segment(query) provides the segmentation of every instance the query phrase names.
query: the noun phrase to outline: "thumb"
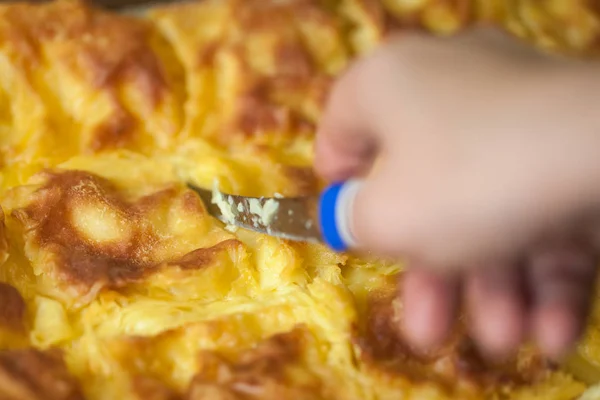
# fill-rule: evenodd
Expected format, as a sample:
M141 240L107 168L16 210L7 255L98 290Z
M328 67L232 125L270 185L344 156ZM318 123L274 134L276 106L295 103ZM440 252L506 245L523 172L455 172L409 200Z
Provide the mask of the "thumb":
M327 181L339 181L362 175L368 171L377 153L379 143L376 130L372 126L368 104L364 100L364 92L361 82L365 80L366 69L363 61L354 65L336 81L330 93L317 134L315 144L315 168L317 173Z
M340 214L345 216L346 222L340 224L348 231L345 237L351 238L348 244L356 250L372 252L381 256L395 258L400 257L408 262L426 265L432 268L443 267L439 262L439 257L435 257L438 247L431 247L432 243L438 244L440 238L431 238L431 229L435 224L435 207L417 186L412 184L412 180L397 170L394 162L384 158L374 171L358 184L352 194L352 199L346 201L346 211ZM430 250L437 250L433 257L429 257Z
M411 208L412 199L405 196L398 196L395 181L387 178L388 168L381 168L376 173L372 173L364 179L351 179L339 185L331 186L323 197L322 210L327 210L327 204L332 204L327 199L335 198L335 209L331 214L335 220L335 230L331 231L325 228L326 236L334 238L333 243L341 241L342 245L335 245L334 248L343 249L348 247L358 250L365 250L387 256L406 256L406 252L415 243L410 243L411 236L404 227L409 227L415 223L406 210ZM328 193L337 193L332 196ZM399 222L408 221L408 224Z
M408 206L403 196L396 195L395 180L386 180L381 175L386 173L385 169L371 175L361 182L360 187L356 191L348 213L348 227L354 240L354 244L357 249L366 249L380 254L394 257L401 256L406 256L407 244L403 228L405 224L400 222L408 219L405 210Z

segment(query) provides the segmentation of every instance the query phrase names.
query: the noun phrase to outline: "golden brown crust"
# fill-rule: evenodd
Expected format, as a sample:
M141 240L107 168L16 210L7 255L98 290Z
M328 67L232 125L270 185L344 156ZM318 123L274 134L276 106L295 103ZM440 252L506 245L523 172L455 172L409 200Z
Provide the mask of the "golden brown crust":
M292 166L284 166L284 174L289 177L290 181L294 182L295 189L294 194L298 196L307 195L314 195L318 193L319 186L319 182L313 169L309 168Z
M153 245L157 240L151 232L134 229L140 211L128 205L110 182L84 172L71 171L60 174L51 174L46 184L36 191L36 199L26 208L13 211L13 216L23 224L26 230L33 233L37 245L48 250L56 256L57 274L63 279L91 286L96 283L120 285L131 279L139 279L150 263L144 259L143 250ZM124 225L133 230L117 240L99 244L87 239L74 224L72 216L73 209L81 205L89 205L91 201L92 206L104 206L114 210Z
M382 2L388 12L394 20L394 23L404 27L414 27L423 29L438 34L452 34L471 24L476 17L475 10L474 1L470 0L436 0L420 3L411 3L395 0L383 0Z
M426 355L412 350L403 337L401 330L402 322L402 308L395 290L385 289L370 296L363 318L364 325L356 341L361 350L362 360L368 365L384 371L392 376L404 377L414 382L436 382L450 392L464 389L482 394L487 393L508 392L520 387L536 385L548 377L557 367L534 350L524 349L515 360L501 364L490 364L481 356L473 343L465 333L461 323L455 328L452 337L444 347Z
M150 16L169 39L179 55L187 71L188 85L194 82L198 85L189 88L188 136L200 135L217 143L226 145L240 140L255 142L276 147L293 137L311 135L331 82L331 74L340 71L346 63L348 50L342 40L342 30L334 16L329 13L315 0L295 0L282 2L225 0L221 2L210 1L203 4L193 3L159 8ZM191 18L201 18L213 17L206 23L214 25L213 29L199 29L192 23ZM216 81L217 87L211 87L208 76Z
M321 381L309 372L293 367L300 363L303 346L303 329L300 328L287 333L279 334L273 336L260 343L254 348L243 351L231 358L211 351L203 351L199 356L199 370L193 379L188 390L186 398L190 400L207 400L211 399L236 400L244 400L254 398L263 400L296 399L325 399Z
M225 250L230 249L234 249L243 243L235 239L229 239L209 248L200 248L193 251L176 260L166 263L166 267L171 267L175 266L182 269L200 269L212 265L220 254Z
M252 195L317 193L321 184L312 171L312 137L332 81L354 57L372 50L394 29L424 29L441 34L452 33L480 19L492 21L547 48L571 47L580 53L598 48L599 11L583 0L569 2L435 0L201 0L159 8L146 18L131 18L105 12L77 0L60 0L44 4L0 4L0 196L7 212L7 225L0 221L0 281L0 303L0 348L64 345L69 366L91 398L133 398L164 400L230 400L422 398L520 398L573 399L584 386L542 359L536 351L523 348L515 364L487 365L460 328L443 349L425 356L412 351L400 334L401 304L394 300L393 276L399 266L334 254L316 246L281 241L241 230L233 234L209 216L197 195L183 188L171 167L189 172L189 178L208 188L216 176L230 192ZM30 349L0 352L0 399L80 399L82 395L58 353ZM39 168L54 165L80 154L36 182L27 180ZM586 346L586 357L595 361L595 346ZM12 191L4 198L3 188L27 184ZM308 328L289 331L301 322Z
M0 283L0 326L1 326L17 333L24 333L25 327L25 321L26 305L20 293L12 286L5 283Z
M6 39L4 44L16 53L26 55L26 61L36 66L42 63L44 47L48 45L57 46L56 51L60 52L64 63L69 63L72 70L99 89L113 86L120 81L134 79L151 104L156 105L166 89L166 78L159 61L148 46L147 41L151 27L145 22L102 12L84 5L84 1L70 0L60 0L46 4L14 3L0 9Z
M5 222L5 218L4 213L2 207L0 207L0 267L6 261L9 255L8 250L9 250L9 246L6 229Z
M177 187L171 186L133 200L127 199L120 189L107 180L91 173L73 170L54 173L46 172L44 184L34 191L28 203L12 211L13 218L21 224L27 239L27 249L33 252L29 257L43 260L40 272L57 284L72 290L80 297L90 293L94 296L101 288L120 289L131 283L141 281L150 275L168 269L201 269L210 266L223 251L236 248L240 243L235 240L226 240L211 247L196 249L186 254L169 252L168 244L152 219L163 208L167 208L182 195L182 207L190 216L205 220L209 218L199 198L188 190L183 192Z
M0 6L0 51L7 56L9 72L16 71L24 87L18 90L32 90L41 110L34 121L35 131L42 131L46 138L27 131L19 132L21 122L12 122L17 131L13 134L12 150L8 153L10 161L20 156L22 146L38 149L36 156L53 157L70 149L76 154L125 147L148 150L152 147L166 147L168 139L173 140L178 129L182 104L176 73L176 58L162 59L169 56L166 46L151 24L146 21L105 12L87 5L81 0L59 0L47 3L8 3ZM14 142L22 135L30 141L25 143ZM42 147L42 143L55 146L52 150Z
M78 382L73 377L66 368L61 352L53 350L43 351L35 349L0 351L0 398L10 400L43 400L51 398L57 400L83 400L84 398Z
M133 393L141 400L183 400L181 395L169 387L158 379L148 376L139 375L132 378L132 385Z
M525 39L536 46L546 50L567 53L573 56L587 56L598 57L600 49L600 11L597 6L597 2L584 0L576 0L565 3L554 1L541 2L528 0L522 0L513 2L477 2L477 9L478 19L498 25L521 38Z

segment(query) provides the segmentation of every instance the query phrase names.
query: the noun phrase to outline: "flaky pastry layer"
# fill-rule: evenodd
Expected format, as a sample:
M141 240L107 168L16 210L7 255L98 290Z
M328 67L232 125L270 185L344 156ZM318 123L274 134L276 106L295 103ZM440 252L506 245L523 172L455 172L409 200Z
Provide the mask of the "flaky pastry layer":
M447 346L427 356L414 354L401 336L402 308L395 285L402 276L402 264L332 252L323 246L285 241L242 230L231 232L209 215L200 198L185 186L186 180L210 189L215 179L224 192L254 196L317 194L322 185L311 170L313 137L331 84L351 61L372 51L388 35L410 28L447 36L480 21L496 24L544 49L591 57L598 50L599 16L592 2L559 0L488 1L484 0L205 0L158 7L138 17L113 14L76 0L59 0L44 4L10 3L0 5L0 351L0 399L152 399L161 400L396 399L594 399L599 390L584 382L600 378L600 314L595 312L575 362L560 367L542 358L533 347L523 347L517 358L500 365L488 365L459 325Z

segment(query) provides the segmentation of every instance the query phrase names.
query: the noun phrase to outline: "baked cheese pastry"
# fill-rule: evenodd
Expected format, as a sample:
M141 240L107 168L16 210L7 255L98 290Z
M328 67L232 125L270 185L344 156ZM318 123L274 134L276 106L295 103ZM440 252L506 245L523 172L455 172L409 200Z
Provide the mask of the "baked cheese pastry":
M533 346L523 346L515 360L492 366L482 358L459 322L447 346L425 357L414 354L401 336L402 309L396 286L402 278L403 264L333 252L323 246L277 239L241 229L232 231L208 214L200 198L185 186L186 179L207 188L216 180L224 192L254 196L316 194L322 185L312 173L312 141L330 85L352 60L367 54L396 29L419 29L446 36L479 22L496 24L547 50L592 57L598 49L599 13L592 2L559 0L472 1L458 0L206 0L156 7L135 17L108 12L77 0L59 0L46 3L3 3L0 8L0 400L115 400L266 400L441 399L587 400L600 398L600 338L600 306L593 314L588 332L574 357L562 366L543 359Z

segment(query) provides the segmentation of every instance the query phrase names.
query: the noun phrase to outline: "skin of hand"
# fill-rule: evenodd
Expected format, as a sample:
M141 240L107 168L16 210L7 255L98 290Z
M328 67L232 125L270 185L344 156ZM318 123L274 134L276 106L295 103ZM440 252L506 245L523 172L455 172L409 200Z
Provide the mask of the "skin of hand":
M400 283L405 312L403 332L415 349L425 352L440 346L451 331L460 303L466 314L469 332L485 355L502 358L510 356L524 340L534 340L547 356L559 358L568 352L583 330L594 290L598 250L597 226L600 197L600 112L600 75L597 64L543 54L495 30L479 28L448 38L403 33L389 38L379 49L352 64L333 86L317 135L315 168L328 182L362 177L365 183L355 198L350 226L360 248L382 256L401 257L409 266Z

